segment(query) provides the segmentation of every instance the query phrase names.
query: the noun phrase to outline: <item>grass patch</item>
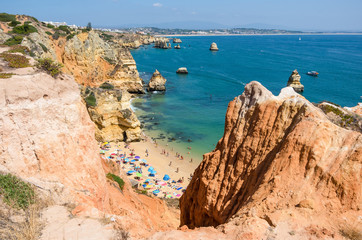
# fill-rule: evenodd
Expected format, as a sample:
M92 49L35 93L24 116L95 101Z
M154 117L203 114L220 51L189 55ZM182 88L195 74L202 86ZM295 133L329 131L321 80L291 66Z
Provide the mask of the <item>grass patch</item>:
M106 89L114 89L114 86L111 84L107 82L102 83L99 87L99 88Z
M4 13L0 13L0 21L3 22L7 22L16 21L16 16L11 14Z
M10 206L19 209L27 209L30 204L34 203L34 198L35 196L33 188L29 184L10 174L5 174L7 175L0 175L0 193L3 198L5 203Z
M14 20L16 21L11 21L9 24L9 26L14 27L20 24L21 24L21 22Z
M28 67L30 66L29 61L26 57L21 55L15 54L6 53L2 53L0 56L1 57L6 61L8 62L9 66L9 67L16 68L23 68Z
M48 49L44 44L40 43L39 44L43 50L43 51L47 53L48 51Z
M21 36L13 36L13 37L6 40L4 44L8 46L16 45L21 44L21 43L23 39L23 37Z
M116 182L117 182L121 190L123 190L125 183L120 177L111 173L108 173L106 176L107 178Z
M48 23L46 26L47 27L53 29L56 27L53 25Z
M10 47L12 48L6 52L9 53L22 53L24 55L28 54L29 52L30 54L30 51L28 47L19 45L15 45Z
M35 66L43 70L44 70L53 77L56 77L60 72L61 74L61 69L63 66L63 65L57 62L56 62L49 58L41 58L37 60L38 62Z
M48 35L52 35L52 33L48 31L44 32Z
M97 102L95 96L93 92L92 92L84 99L88 107L90 106L94 107L97 106Z
M114 38L114 37L115 36L111 35L105 33L103 33L99 36L106 41L109 41Z
M27 23L24 24L20 26L17 26L13 28L13 32L18 34L22 34L26 35L34 32L38 32L38 30L33 26L29 24L25 24Z
M11 73L0 73L0 79L5 79L13 77L11 76L15 74Z

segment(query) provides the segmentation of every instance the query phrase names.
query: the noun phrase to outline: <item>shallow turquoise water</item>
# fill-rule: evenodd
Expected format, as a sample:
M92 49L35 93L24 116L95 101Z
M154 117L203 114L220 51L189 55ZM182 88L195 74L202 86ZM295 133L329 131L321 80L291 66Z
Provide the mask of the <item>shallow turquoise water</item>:
M133 104L148 134L173 146L185 152L189 151L186 147L192 147L191 156L200 159L203 153L211 151L223 133L225 115L228 103L235 97L242 94L245 84L253 80L259 81L274 94L278 94L285 85L292 71L297 68L302 77L301 81L305 88L303 95L310 101L315 102L326 100L334 102L343 106L354 106L361 100L362 92L362 36L305 36L299 41L299 36L257 36L181 37L182 42L180 50L171 49L167 50L153 48L148 46L131 51L142 78L148 82L154 70L158 69L167 80L167 90L165 94L147 94ZM178 75L174 72L180 67L188 67L189 75ZM220 51L211 53L208 49L212 42L217 42ZM321 74L317 78L306 75L306 71L316 70Z

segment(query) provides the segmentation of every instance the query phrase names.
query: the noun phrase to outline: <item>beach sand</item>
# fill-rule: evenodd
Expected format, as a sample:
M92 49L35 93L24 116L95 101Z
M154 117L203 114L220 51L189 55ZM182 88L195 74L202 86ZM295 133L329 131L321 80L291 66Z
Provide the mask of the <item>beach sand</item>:
M150 166L141 168L143 171L143 181L138 181L142 183L147 179L155 179L157 178L162 180L165 174L169 175L171 179L177 181L183 177L184 181L181 183L173 184L183 187L185 190L190 181L190 174L193 174L199 163L198 161L191 162L187 159L182 160L176 157L176 153L167 148L169 146L163 146L155 143L150 137L144 136L143 141L139 142L133 142L128 144L128 148L125 148L126 144L122 142L117 144L118 143L110 143L111 147L109 151L106 152L105 156L108 157L112 152L116 152L119 148L122 154L126 153L128 158L129 155L130 157L131 149L135 149L134 150L135 155L140 157L141 159L145 159ZM182 190L177 191L169 187L165 186L157 197L164 197L163 191L175 193L182 194ZM151 165L157 172L156 177L147 177L147 170ZM130 165L121 163L121 166L125 167L124 171L126 172L130 170ZM169 153L169 157L163 154L163 150ZM130 176L129 175L129 179L134 179L135 174L134 174ZM148 152L148 158L146 155L146 148ZM138 161L135 165L139 166ZM116 162L116 159L111 160Z

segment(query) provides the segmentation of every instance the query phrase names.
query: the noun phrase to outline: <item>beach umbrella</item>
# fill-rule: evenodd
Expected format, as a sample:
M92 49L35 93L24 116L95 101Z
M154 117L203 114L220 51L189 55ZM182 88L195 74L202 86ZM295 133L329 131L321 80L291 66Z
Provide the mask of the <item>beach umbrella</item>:
M135 162L135 160L131 160L131 162Z
M164 182L165 181L171 180L170 179L169 175L165 174L163 178Z
M137 172L136 175L138 177L142 177L142 174Z
M153 170L149 173L154 174L158 173L154 170Z
M153 167L149 167L148 172L150 172L154 170L154 168Z
M110 154L113 155L117 155L114 153Z
M136 171L132 170L130 171L128 171L127 174L130 175L134 173Z
M126 162L129 162L129 159L127 158L126 157L124 161Z
M140 157L138 156L133 157L136 159L140 159Z
M146 163L148 162L144 159L141 159L142 162Z
M103 150L100 151L101 154L105 154L105 151Z
M146 182L150 182L151 180L150 179L146 179L145 182L146 184Z

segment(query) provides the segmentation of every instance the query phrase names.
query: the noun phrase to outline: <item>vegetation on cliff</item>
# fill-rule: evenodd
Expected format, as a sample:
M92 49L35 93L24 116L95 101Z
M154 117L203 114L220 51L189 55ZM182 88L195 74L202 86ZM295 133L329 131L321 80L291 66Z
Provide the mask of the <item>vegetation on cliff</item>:
M29 184L25 182L13 175L9 174L0 174L0 193L5 203L12 207L23 209L27 209L30 204L34 203L35 194L33 189Z
M55 77L59 74L61 73L61 69L63 66L63 65L57 62L56 62L49 58L41 58L37 60L39 62L35 65L39 68L45 71L53 77Z

